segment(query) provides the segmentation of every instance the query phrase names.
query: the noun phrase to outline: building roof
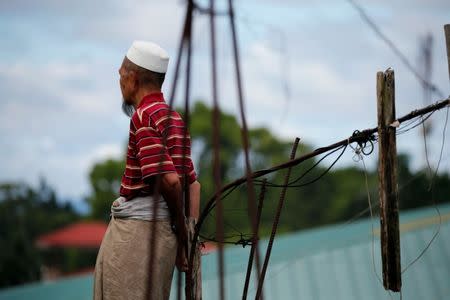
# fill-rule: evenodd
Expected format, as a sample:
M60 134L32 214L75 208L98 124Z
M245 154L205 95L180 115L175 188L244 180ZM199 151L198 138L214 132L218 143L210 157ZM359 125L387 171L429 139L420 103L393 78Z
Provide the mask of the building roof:
M364 299L398 299L400 295L392 293L392 298L383 288L378 278L381 278L381 266L380 243L377 233L379 228L379 219L375 217L372 224L370 219L347 224L338 224L276 237L264 286L265 299ZM442 221L438 235L423 256L403 273L403 282L402 291L404 299L445 299L450 293L448 282L450 273L450 204L439 206ZM403 268L419 256L433 236L439 225L439 220L435 208L431 207L401 213L400 218L401 228L401 256ZM92 299L92 275L61 280L56 282L32 284L0 291L0 300L19 299ZM224 255L226 264L225 277L226 299L241 299L249 251L249 247L226 247ZM202 257L203 291L203 299L218 299L217 252ZM256 290L254 280L250 284L248 298L254 298ZM261 254L265 253L267 241L262 241L260 249ZM177 280L173 280L174 286L171 299L176 299L175 285Z
M58 247L66 247L89 248L99 248L108 225L102 222L89 221L89 222L84 221L82 222L78 222L41 236L37 239L36 244L39 248Z

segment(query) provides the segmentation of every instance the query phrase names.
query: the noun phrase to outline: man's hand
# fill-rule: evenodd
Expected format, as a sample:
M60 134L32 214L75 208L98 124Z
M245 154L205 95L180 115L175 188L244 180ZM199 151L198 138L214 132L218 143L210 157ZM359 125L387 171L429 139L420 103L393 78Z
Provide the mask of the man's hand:
M186 272L188 269L188 260L186 256L186 248L184 245L178 244L177 254L176 261L176 265L177 269L181 272Z
M178 224L176 230L177 238L179 245L186 245L188 240L188 232L186 224L184 220L183 221L183 222Z
M188 229L187 225L185 221L182 222L182 223L177 226L177 235L178 245L177 250L176 265L177 269L181 272L186 272L188 269L188 263L186 247L188 242L189 237L188 233Z
M188 233L185 219L182 195L182 187L177 173L173 172L162 174L161 177L160 192L167 204L171 214L172 223L175 225L178 244L176 264L177 268L182 272L186 272L187 270L186 246L188 241Z

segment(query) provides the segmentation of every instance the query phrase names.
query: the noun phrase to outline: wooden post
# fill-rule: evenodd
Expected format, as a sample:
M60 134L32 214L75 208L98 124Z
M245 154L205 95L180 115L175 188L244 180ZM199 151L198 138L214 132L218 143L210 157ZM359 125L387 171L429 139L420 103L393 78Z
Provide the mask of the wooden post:
M448 63L449 77L450 80L450 24L448 24L444 25L445 38L446 42L447 58Z
M394 72L391 68L386 71L377 73L377 94L378 128L379 160L378 165L379 186L380 208L380 221L381 225L380 232L382 261L383 279L383 284L386 290L389 289L396 292L400 291L401 286L400 238L399 227L397 173L396 140L396 128L390 125L395 121L395 93Z

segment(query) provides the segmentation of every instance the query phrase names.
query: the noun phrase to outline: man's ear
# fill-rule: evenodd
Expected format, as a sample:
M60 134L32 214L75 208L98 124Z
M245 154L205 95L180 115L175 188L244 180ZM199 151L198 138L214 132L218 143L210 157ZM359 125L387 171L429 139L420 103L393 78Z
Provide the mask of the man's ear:
M134 92L138 92L137 91L139 87L139 80L136 72L132 70L131 70L129 75L130 77L130 79Z
M133 70L129 70L131 71L128 71L127 78L128 85L133 92L134 93L136 92L139 86L139 83L136 72L133 71Z

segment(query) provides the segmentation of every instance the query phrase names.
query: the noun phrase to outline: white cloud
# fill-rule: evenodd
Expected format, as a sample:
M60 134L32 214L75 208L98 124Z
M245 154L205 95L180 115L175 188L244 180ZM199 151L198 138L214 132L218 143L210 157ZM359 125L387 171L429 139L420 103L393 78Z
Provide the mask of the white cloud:
M72 153L54 147L54 142L49 138L44 138L40 143L36 144L29 142L23 141L20 148L14 148L14 153L10 159L6 159L1 162L4 170L8 170L7 174L3 172L0 175L0 181L11 180L24 180L36 185L40 175L44 175L51 186L55 187L58 194L64 197L69 197L76 200L89 192L89 186L88 175L93 165L98 162L109 158L120 159L123 154L123 147L119 144L99 144L90 150L86 146L83 151ZM3 148L0 152L4 158L11 149L6 149Z
M90 166L93 162L100 160L104 160L106 158L118 159L122 159L122 157L124 154L124 148L120 146L122 145L116 144L101 144L94 149L87 160L86 166Z
M8 92L4 96L7 101L0 102L0 132L1 138L0 162L4 171L0 174L0 180L25 180L35 185L40 175L44 175L59 194L67 197L76 198L88 193L88 172L94 163L110 157L117 158L124 152L120 146L127 136L129 121L121 115L119 90L115 85L117 81L112 82L109 86L96 79L96 74L105 74L100 71L100 65L86 64L73 64L55 61L47 65L19 62L1 65L0 70L1 86ZM94 81L92 86L84 81Z
M0 179L19 178L34 181L41 172L65 195L80 195L88 191L87 171L94 162L110 156L121 156L128 131L128 121L121 113L117 68L131 40L146 39L157 41L167 49L172 57L170 68L172 73L184 15L185 1L81 1L74 2L47 0L38 2L19 0L0 3L2 21L13 34L7 36L9 48L0 49L5 53L0 60L0 89L2 93L0 104L0 165L4 166ZM250 126L268 126L281 136L291 138L298 135L308 142L322 146L349 135L355 130L375 126L375 72L393 66L396 72L397 96L397 111L400 115L422 105L420 86L388 47L379 39L346 2L338 3L331 1L323 3L266 0L237 2L238 26L247 117ZM414 63L417 51L417 37L430 29L435 37L434 79L439 87L448 91L448 78L442 25L448 21L449 1L414 1L405 4L400 2L378 1L361 2L382 29ZM219 92L222 108L239 116L228 22L218 21ZM203 19L195 22L193 84L191 94L195 100L199 97L211 103L208 23ZM417 161L421 161L419 135L413 133L406 138L399 138L399 149L414 152ZM434 158L439 147L439 134L437 129L431 145ZM280 50L280 30L284 32L286 51ZM284 80L289 83L290 99L285 99ZM169 73L164 89L169 90L173 74ZM444 116L437 114L434 121L439 127ZM179 85L177 101L182 98L184 87ZM249 24L244 23L242 15L249 17ZM283 60L283 55L289 55L288 60ZM11 50L11 45L21 46Z

